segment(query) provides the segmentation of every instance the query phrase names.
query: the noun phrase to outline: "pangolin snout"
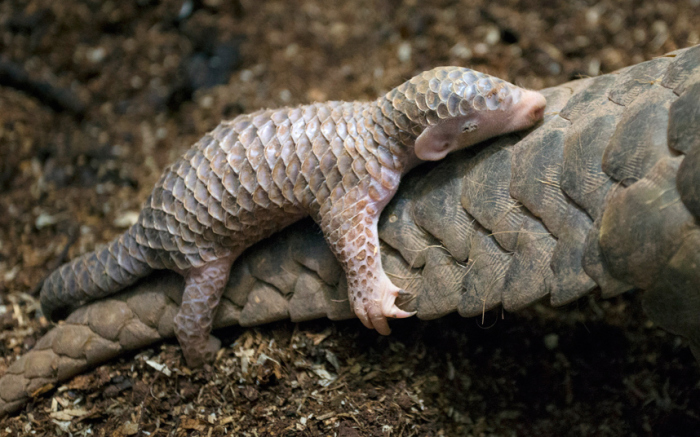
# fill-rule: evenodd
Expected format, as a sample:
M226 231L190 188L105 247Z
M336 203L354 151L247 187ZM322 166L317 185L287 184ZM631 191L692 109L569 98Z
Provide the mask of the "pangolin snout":
M524 106L523 110L524 114L523 126L520 128L526 128L534 125L543 119L546 105L546 99L541 93L534 91L527 90L524 94L521 102Z

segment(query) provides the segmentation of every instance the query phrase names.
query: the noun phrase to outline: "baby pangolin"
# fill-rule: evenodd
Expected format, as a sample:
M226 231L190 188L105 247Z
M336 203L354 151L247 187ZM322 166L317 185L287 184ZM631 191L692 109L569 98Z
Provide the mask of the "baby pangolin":
M377 226L381 211L396 192L401 176L420 162L441 160L449 153L501 134L529 128L542 119L546 102L540 93L523 89L502 80L466 68L442 67L419 74L373 102L325 102L290 108L262 110L224 122L202 138L176 162L167 168L146 202L135 225L104 248L84 255L57 269L45 282L40 296L44 313L53 318L86 302L108 296L133 283L154 269L171 269L185 276L185 287L181 306L175 318L175 331L189 366L195 367L213 359L220 342L210 335L214 313L234 262L244 249L309 214L322 228L323 234L346 274L350 304L364 325L386 335L390 333L387 317L403 318L413 315L396 307L395 300L401 290L386 276L381 264Z

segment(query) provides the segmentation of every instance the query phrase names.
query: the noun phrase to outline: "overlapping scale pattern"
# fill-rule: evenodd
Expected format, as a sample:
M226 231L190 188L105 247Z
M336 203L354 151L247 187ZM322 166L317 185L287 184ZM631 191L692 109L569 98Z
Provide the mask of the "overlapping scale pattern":
M463 116L479 111L505 109L518 102L521 97L521 89L501 79L469 69L457 67L440 67L418 75L388 93L383 112L392 119L396 119L397 126L406 131L418 134L421 127L437 124L440 120L452 117ZM389 115L394 110L405 116L393 117Z

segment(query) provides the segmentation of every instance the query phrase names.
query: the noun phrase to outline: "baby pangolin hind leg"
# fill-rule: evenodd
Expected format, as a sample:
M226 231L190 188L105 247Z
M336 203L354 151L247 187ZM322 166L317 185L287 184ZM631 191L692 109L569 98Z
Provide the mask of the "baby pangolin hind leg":
M175 333L181 346L183 354L189 367L195 368L212 361L220 347L220 341L210 334L212 327L215 312L228 280L231 267L237 255L212 261L200 267L194 268L182 273L185 279L185 287L180 308L174 319L175 325Z

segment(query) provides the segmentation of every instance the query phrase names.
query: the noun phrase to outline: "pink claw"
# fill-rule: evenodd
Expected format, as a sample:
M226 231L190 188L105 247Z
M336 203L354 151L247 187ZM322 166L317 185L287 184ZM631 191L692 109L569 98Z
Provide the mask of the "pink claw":
M396 287L392 285L393 289L389 292L384 294L384 298L382 302L382 310L383 314L387 317L396 318L405 318L410 317L416 314L416 311L408 312L401 309L395 305L395 301L397 297L401 294L403 290Z
M387 318L405 318L410 317L416 314L415 312L408 312L403 310L396 306L395 301L402 290L397 287L385 276L375 287L369 294L371 295L364 302L359 299L355 301L354 310L356 314L365 326L371 329L376 329L379 334L388 335L392 332L388 324Z

